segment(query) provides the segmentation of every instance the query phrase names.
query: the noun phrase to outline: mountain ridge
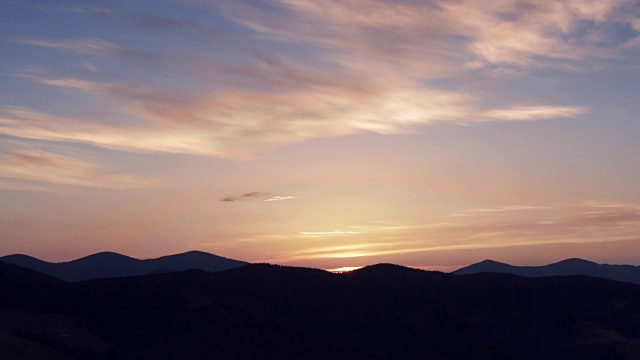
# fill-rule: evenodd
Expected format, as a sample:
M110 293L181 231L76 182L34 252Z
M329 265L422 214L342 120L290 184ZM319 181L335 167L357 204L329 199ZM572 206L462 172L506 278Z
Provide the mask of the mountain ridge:
M216 273L193 270L163 274L67 283L36 272L0 261L0 316L10 322L0 322L0 358L36 359L25 352L38 346L61 352L69 359L159 360L181 358L251 359L256 358L303 358L312 360L373 359L474 359L508 360L615 359L634 360L640 358L640 285L582 276L528 278L506 274L487 273L464 276L387 264L377 264L352 272L336 274L317 269L265 264L254 264ZM21 356L6 352L7 347L19 352Z
M582 275L618 281L640 284L640 266L628 265L623 265L601 264L591 261L579 258L570 258L549 264L538 266L517 266L488 259L462 268L452 272L454 275L467 275L481 273L503 273L527 277L563 276Z
M24 254L14 254L0 257L0 259L6 263L20 266L43 273L63 281L73 282L97 279L144 275L197 269L211 272L222 271L249 264L246 262L228 258L200 251L191 251L148 259L139 259L113 252L106 251L93 254L73 260L62 262L49 262Z

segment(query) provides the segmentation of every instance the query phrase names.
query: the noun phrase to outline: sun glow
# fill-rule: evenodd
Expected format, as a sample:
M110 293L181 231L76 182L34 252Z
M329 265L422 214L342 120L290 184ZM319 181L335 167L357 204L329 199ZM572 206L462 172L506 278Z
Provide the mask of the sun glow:
M363 268L363 266L345 266L347 267L342 267L330 269L327 269L325 270L333 273L343 273L352 271L357 270Z

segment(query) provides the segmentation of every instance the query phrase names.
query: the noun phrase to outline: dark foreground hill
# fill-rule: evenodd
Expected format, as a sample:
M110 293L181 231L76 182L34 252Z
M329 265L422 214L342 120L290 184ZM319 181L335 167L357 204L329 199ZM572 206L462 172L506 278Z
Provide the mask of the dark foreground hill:
M5 256L0 258L4 262L32 269L65 281L71 282L96 279L144 275L197 269L214 272L226 270L248 264L245 262L226 258L200 251L192 251L180 254L166 256L154 259L141 260L111 252L104 252L95 254L72 261L59 263L46 262L27 255L18 254Z
M490 260L486 260L460 269L453 273L460 275L482 273L504 273L530 277L555 276L583 275L633 283L640 284L640 266L600 264L582 259L572 258L548 265L540 266L515 266Z
M0 262L0 337L0 358L6 359L401 359L640 359L640 285L581 276L530 278L501 274L456 275L416 270L388 264L374 265L351 273L333 274L319 270L256 264L215 273L196 270L145 276L66 283L32 271Z

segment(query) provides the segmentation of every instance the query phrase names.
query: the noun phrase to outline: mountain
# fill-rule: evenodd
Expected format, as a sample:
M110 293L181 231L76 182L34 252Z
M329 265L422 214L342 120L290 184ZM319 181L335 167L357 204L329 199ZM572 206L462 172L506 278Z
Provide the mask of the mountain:
M509 274L485 273L464 276L405 268L383 263L340 275L314 269L254 264L219 272L207 272L198 270L67 283L33 271L0 262L0 358L129 359L173 359L177 358L226 359L282 358L327 359L520 359L524 360L543 359L640 359L640 285L582 276L528 278Z
M0 257L2 261L34 270L54 277L61 280L73 282L94 279L133 276L167 272L183 271L189 269L198 269L206 271L221 271L245 265L246 262L230 259L199 251L192 251L180 254L171 255L153 259L141 260L111 252L102 252L68 262L56 263L50 263L25 255L19 254Z
M572 258L548 265L540 266L515 266L490 260L485 260L481 262L465 267L453 272L454 274L459 275L482 273L504 273L529 277L556 276L583 275L613 280L640 284L640 266L599 264L594 262L576 258Z
M37 271L10 264L0 261L0 304L10 306L20 306L26 309L35 310L47 310L59 306L59 302L56 299L56 294L64 291L69 284Z

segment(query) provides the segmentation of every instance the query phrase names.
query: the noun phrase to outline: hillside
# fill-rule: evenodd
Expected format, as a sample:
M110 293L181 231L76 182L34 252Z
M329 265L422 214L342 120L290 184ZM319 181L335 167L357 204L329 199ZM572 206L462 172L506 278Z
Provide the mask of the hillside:
M20 312L34 312L15 298L38 296L39 302L51 303L50 311L39 307L38 314L60 314L79 323L79 331L63 338L42 336L42 324L10 335L73 358L170 359L181 357L192 358L248 359L257 358L364 359L640 359L640 286L583 276L529 278L503 274L488 273L462 276L410 269L395 265L381 264L342 274L333 274L320 270L257 264L214 273L197 270L135 277L96 280L67 284L43 275L30 282L11 281L18 277L28 279L36 275L31 271L8 265L0 266L0 286L4 293L15 293L13 300L6 305L6 297L0 297L0 304ZM37 295L40 288L47 289L46 297Z

